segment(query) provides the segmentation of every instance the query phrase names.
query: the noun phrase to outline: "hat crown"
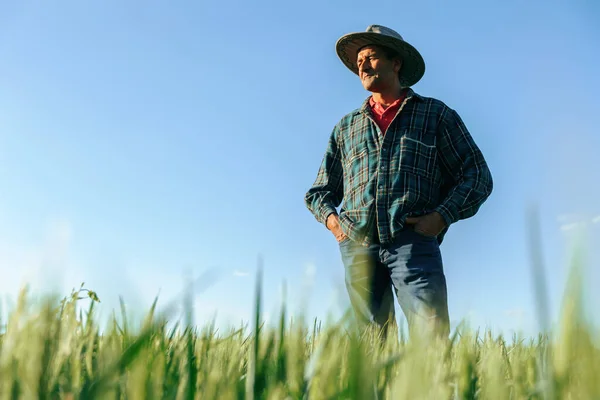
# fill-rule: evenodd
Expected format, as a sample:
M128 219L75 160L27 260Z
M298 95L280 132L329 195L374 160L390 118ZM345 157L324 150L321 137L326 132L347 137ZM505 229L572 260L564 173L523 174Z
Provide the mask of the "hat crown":
M387 36L393 37L398 39L403 40L402 36L397 32L390 28L380 25L371 25L367 27L366 32L370 33L374 33L381 34Z

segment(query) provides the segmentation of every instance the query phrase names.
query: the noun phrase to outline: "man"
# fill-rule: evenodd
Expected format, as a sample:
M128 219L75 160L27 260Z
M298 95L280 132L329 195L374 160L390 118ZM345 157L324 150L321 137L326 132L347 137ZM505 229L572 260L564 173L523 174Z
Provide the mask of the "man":
M439 100L419 95L411 87L424 76L425 64L419 52L392 29L373 24L364 32L345 35L336 42L336 52L344 64L358 76L364 88L372 93L359 108L344 116L333 129L316 180L305 196L306 205L316 219L327 227L338 241L346 274L346 285L354 313L360 323L384 327L395 321L393 287L412 335L419 329L419 335L432 333L447 337L449 333L449 323L446 281L439 247L451 224L473 216L492 192L493 182L486 161L457 112Z

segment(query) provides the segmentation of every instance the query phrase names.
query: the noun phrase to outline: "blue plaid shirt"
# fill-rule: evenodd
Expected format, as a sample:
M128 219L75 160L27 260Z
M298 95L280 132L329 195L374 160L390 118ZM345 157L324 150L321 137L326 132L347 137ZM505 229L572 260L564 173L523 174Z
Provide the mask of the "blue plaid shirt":
M492 192L493 184L491 173L481 152L457 112L439 100L422 96L409 89L405 100L384 135L374 121L368 98L360 108L344 116L332 130L315 182L305 195L306 206L319 222L325 224L327 217L342 205L339 213L341 228L348 237L365 245L371 244L377 231L380 243L389 243L404 226L406 216L418 216L437 211L444 217L448 227L437 237L440 244L451 224L474 215Z

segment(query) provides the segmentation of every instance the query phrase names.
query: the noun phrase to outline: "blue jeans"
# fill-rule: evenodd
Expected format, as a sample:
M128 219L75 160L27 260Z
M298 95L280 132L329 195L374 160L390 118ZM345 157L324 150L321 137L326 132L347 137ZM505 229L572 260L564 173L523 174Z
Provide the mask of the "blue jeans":
M391 244L375 244L365 247L348 239L339 244L346 275L345 281L351 304L359 326L375 324L382 328L386 328L395 322L393 289L408 323L410 335L416 334L421 335L422 330L445 337L449 336L449 319L447 301L447 290L440 248L436 238L428 237L414 231L411 227L406 227Z

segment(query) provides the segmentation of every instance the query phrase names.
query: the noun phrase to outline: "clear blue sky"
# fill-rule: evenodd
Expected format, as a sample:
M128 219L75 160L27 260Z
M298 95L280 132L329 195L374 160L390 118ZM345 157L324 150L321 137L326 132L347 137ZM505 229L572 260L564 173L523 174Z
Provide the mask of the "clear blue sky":
M341 35L379 23L395 29L422 52L428 66L424 79L413 88L419 93L441 99L460 113L488 160L495 182L495 191L476 217L453 225L442 247L449 288L451 320L469 318L474 326L489 326L496 330L537 330L525 216L527 204L539 204L552 315L558 312L571 245L580 225L587 228L588 269L598 268L599 252L593 244L600 238L600 171L598 119L599 111L600 9L597 2L504 2L487 5L474 1L437 2L334 2L228 1L174 2L109 0L96 3L11 1L0 4L0 229L1 295L12 298L25 281L36 291L57 290L64 294L84 281L102 297L102 312L108 315L122 294L131 310L144 310L160 291L162 302L178 295L187 271L197 276L210 268L218 272L215 283L196 297L197 318L204 322L217 310L220 322L251 318L257 257L264 257L264 310L273 313L280 301L280 285L285 280L294 311L305 305L308 316L321 316L345 298L342 267L336 241L307 211L302 198L313 181L333 125L369 95L335 56L334 43ZM589 271L587 283L598 285L599 273Z

